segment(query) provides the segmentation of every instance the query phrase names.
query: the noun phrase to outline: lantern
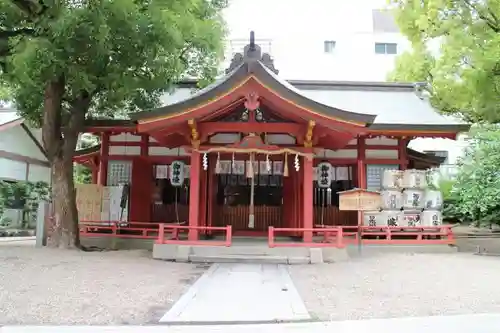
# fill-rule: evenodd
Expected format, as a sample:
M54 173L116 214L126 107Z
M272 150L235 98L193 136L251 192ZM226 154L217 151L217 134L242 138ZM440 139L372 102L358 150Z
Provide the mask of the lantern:
M170 179L172 186L176 186L177 187L182 186L183 183L185 178L184 169L185 164L181 161L173 161L169 169L170 171Z
M323 162L318 164L318 186L321 188L330 188L332 181L332 165L327 162Z

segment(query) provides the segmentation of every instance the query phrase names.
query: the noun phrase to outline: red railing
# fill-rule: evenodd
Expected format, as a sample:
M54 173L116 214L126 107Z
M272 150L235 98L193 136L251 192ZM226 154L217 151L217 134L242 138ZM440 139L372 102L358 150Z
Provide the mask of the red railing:
M279 228L269 227L268 234L268 243L269 247L332 247L343 248L347 244L359 244L360 240L362 245L378 244L393 245L415 245L446 244L451 245L455 244L455 237L452 231L452 226L448 225L428 227L376 227L363 226L359 227L345 226L323 226L309 229L301 228ZM321 236L320 239L315 237L312 242L275 242L275 234L278 232L295 232L303 234L309 231L314 236Z
M159 229L159 223L143 222L134 222L112 221L101 221L103 220L95 221L84 220L79 222L79 230L81 236L90 237L108 237L125 238L148 239L155 239L158 237Z
M372 244L385 244L389 245L393 244L410 245L439 244L455 244L455 237L453 233L451 225L444 225L440 226L400 227L377 227L363 226L354 228L352 227L344 227L344 242L352 244L359 242L359 237L361 237L361 243L365 245Z
M232 227L229 225L225 227L201 226L196 227L192 226L174 225L161 223L159 226L159 231L158 236L156 242L158 244L167 244L190 245L200 245L223 246L229 247L232 243ZM190 231L197 231L200 230L204 230L225 231L225 241L203 240L198 240L194 241L187 239L181 239L180 236L181 231L188 231L188 235Z
M269 227L268 232L268 245L270 248L277 247L336 247L341 248L345 247L342 227L338 227L326 226L328 227L314 228L279 228ZM322 236L318 243L313 240L312 242L275 242L275 234L281 232L295 232L304 234L307 233L312 233L313 236L318 235Z

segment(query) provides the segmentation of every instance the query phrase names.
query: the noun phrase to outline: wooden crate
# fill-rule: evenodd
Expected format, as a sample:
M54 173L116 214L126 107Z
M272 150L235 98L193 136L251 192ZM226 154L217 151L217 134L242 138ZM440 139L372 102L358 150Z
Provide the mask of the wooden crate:
M370 191L363 189L353 189L345 191L338 192L339 196L339 210L354 211L363 211L378 210L381 206L381 197L379 192L374 191Z

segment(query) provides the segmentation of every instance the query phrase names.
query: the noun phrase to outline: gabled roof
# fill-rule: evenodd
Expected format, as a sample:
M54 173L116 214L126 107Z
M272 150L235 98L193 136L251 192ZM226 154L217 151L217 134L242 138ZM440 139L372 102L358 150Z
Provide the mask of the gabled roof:
M25 123L25 119L18 115L17 110L11 108L7 109L3 108L4 109L0 109L0 131L5 130L17 126L21 126L21 127L42 153L43 155L47 156L47 154L41 143L34 135L32 131L28 127Z
M17 114L16 110L10 109L0 108L0 129L5 129L11 125L15 126L23 122L24 121L22 117L21 117Z
M204 106L213 103L250 82L255 83L254 87L263 88L265 92L269 92L283 100L296 105L303 110L304 119L310 118L311 114L364 127L374 122L376 115L368 113L359 113L325 104L310 98L290 84L277 76L270 56L266 54L261 55L260 47L254 44L252 37L250 43L246 46L243 55L237 54L233 60L230 69L226 75L200 91L178 102L157 109L130 114L131 119L140 122L158 118L172 118L178 115L187 114Z

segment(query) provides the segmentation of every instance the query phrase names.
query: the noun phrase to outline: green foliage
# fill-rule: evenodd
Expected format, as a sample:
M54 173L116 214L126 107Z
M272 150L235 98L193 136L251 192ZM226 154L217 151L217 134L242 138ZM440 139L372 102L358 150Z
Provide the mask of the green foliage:
M16 182L0 181L0 218L1 218L6 208L11 208L22 209L23 213L23 224L27 224L35 221L39 202L49 200L49 185L45 182L22 182L20 181Z
M471 133L471 146L466 152L464 159L461 162L457 180L452 192L452 197L455 201L455 213L465 219L473 221L479 225L488 225L500 222L500 129L496 126L492 126L476 128Z
M441 191L443 196L443 200L446 200L452 197L453 193L452 193L454 186L456 182L453 180L446 179L442 179L439 183L439 188Z
M434 106L446 113L459 115L470 121L500 122L500 0L477 1L473 0L462 1L442 0L388 0L394 9L396 20L402 32L411 41L413 50L403 54L397 59L395 69L387 78L392 81L419 81L428 83L427 88ZM440 50L432 50L432 46L440 46Z
M76 183L83 184L90 184L92 181L92 170L84 165L78 164L75 163L74 170L74 178ZM98 138L92 135L84 134L86 135L82 135L78 143L78 149L83 149L90 148L99 144Z
M213 77L221 56L224 28L219 12L225 5L225 1L194 0L176 1L149 1L123 0L79 1L76 6L75 1L39 1L29 0L19 1L40 4L40 9L27 11L16 5L17 1L0 0L0 25L4 29L12 32L14 36L0 41L4 48L0 55L4 70L4 78L9 82L15 101L23 116L38 124L41 123L45 89L48 83L59 78L64 78L65 86L63 109L65 113L71 111L72 102L79 100L84 95L90 97L90 114L96 116L114 116L115 114L157 106L159 96L183 75L195 76L200 78Z

